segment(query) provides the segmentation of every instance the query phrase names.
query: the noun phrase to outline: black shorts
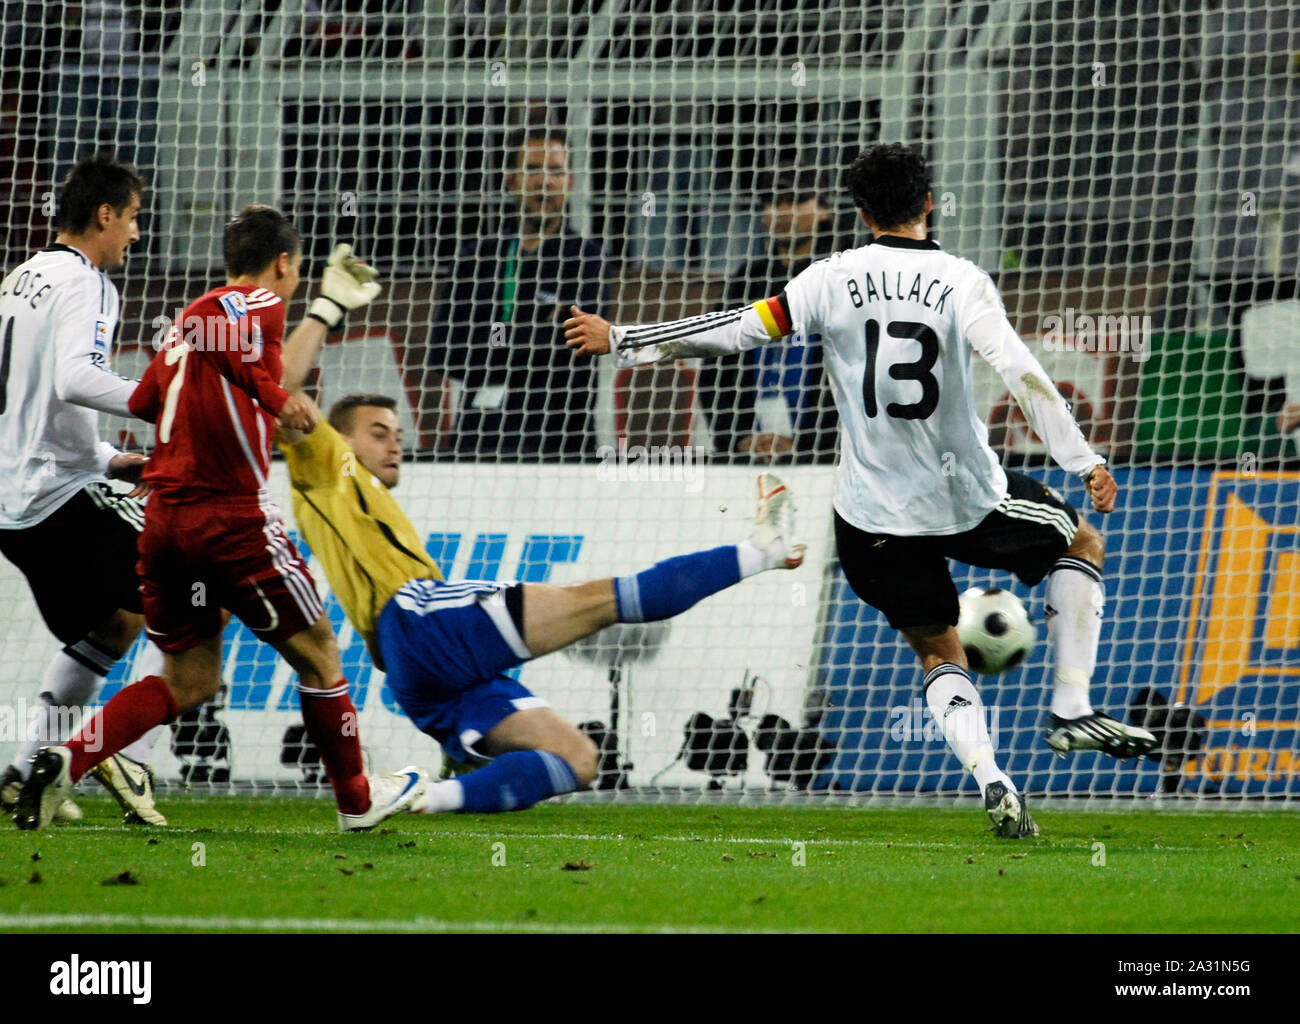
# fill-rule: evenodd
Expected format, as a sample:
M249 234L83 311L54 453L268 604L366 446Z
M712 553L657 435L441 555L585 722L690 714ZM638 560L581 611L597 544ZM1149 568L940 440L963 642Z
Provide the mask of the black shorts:
M860 599L884 613L891 626L898 629L937 625L957 625L959 610L958 595L946 560L950 558L973 566L1011 571L1026 585L1038 584L1071 544L1079 521L1077 512L1057 492L1019 472L1007 471L1008 495L994 511L972 529L954 535L901 537L860 531L835 514L835 531L840 562L848 582Z
M121 608L140 614L142 608L136 568L138 557L137 540L144 521L144 503L115 493L107 484L93 483L78 492L38 525L26 529L0 530L0 552L25 574L41 615L51 632L66 645L76 644Z

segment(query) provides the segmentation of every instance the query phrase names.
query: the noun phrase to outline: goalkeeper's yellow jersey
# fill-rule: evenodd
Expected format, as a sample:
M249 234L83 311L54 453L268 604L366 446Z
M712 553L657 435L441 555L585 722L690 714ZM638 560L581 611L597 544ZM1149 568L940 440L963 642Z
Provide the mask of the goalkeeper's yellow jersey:
M352 448L328 422L323 421L297 444L279 444L286 456L293 492L293 510L302 537L321 563L330 586L355 629L365 638L373 660L383 668L376 640L377 621L385 604L410 579L421 578L443 579L438 567L426 552L418 534L384 483L363 467Z

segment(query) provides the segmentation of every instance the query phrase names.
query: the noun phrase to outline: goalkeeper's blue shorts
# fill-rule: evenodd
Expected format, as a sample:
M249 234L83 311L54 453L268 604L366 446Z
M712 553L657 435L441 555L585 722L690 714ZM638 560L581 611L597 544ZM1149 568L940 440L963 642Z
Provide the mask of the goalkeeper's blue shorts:
M452 758L468 764L489 759L476 747L482 737L515 711L551 706L505 673L530 657L507 603L518 584L489 581L446 582L419 578L408 582L385 606L378 619L377 640L385 665L387 684L405 713L421 730L434 737Z

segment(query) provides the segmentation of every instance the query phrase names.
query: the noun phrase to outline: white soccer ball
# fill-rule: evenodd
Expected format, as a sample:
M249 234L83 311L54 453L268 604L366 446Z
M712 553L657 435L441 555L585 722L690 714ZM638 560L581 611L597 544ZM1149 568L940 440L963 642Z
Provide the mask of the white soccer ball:
M1013 668L1022 663L1032 650L1036 639L1036 632L1023 603L1012 592L996 588L975 588L968 589L960 598L960 611L957 631L971 669L984 675L995 675Z

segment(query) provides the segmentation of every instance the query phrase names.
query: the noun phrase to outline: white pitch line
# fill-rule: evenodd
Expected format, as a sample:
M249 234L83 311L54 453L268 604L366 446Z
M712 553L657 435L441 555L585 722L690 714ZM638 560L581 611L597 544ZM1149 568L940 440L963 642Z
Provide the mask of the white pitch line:
M395 832L389 835L412 839L426 834L428 838L477 839L494 842L514 839L575 841L634 842L717 843L735 845L769 845L792 846L795 842L809 846L836 846L874 848L950 849L969 850L970 842L941 842L857 839L744 837L716 836L670 836L652 835L519 832L484 833L460 830L435 829L427 833ZM231 838L239 836L323 836L336 838L342 842L364 841L327 829L255 829L220 831L209 828L169 828L142 830L137 834L155 837L166 835L208 835L217 838ZM78 832L91 831L130 835L119 826L77 824L59 829L59 835L72 835ZM1153 846L1164 851L1199 852L1201 847L1169 846L1153 841ZM1102 834L1087 841L1078 840L1081 849L1090 848L1090 841L1108 838ZM971 842L986 836L987 830L972 833ZM1032 849L1032 845L1024 845L1024 850Z
M736 845L763 844L789 846L797 842L810 845L874 847L965 848L963 843L916 842L858 839L743 837L717 836L673 836L616 834L532 833L512 832L490 833L435 828L428 833L394 832L392 836L411 838L426 834L428 838L477 839L496 841L515 839L576 841L631 842L723 843ZM218 838L248 835L257 836L305 836L310 835L333 836L343 842L360 841L331 830L254 829L222 831L205 828L188 829L168 827L139 833L156 837L172 834L204 834ZM120 826L78 825L59 829L59 835L71 835L77 832L92 831L129 835Z
M431 838L442 836L460 839L489 838L496 840L520 839L541 840L551 838L570 841L717 843L736 845L773 845L790 846L796 843L808 845L870 847L964 848L964 844L932 842L902 842L885 840L811 838L732 837L726 836L668 836L615 834L611 835L551 833L505 833L490 837L472 832L439 830L431 834Z
M649 925L644 927L624 924L598 923L594 924L494 921L457 921L420 917L403 920L360 920L332 918L267 918L212 916L103 914L37 914L33 915L0 915L0 930L58 930L72 928L148 928L248 932L424 933L443 932L523 932L545 934L647 933L670 934L715 934L721 932L743 933L786 934L791 929L772 929L704 928L696 926Z

